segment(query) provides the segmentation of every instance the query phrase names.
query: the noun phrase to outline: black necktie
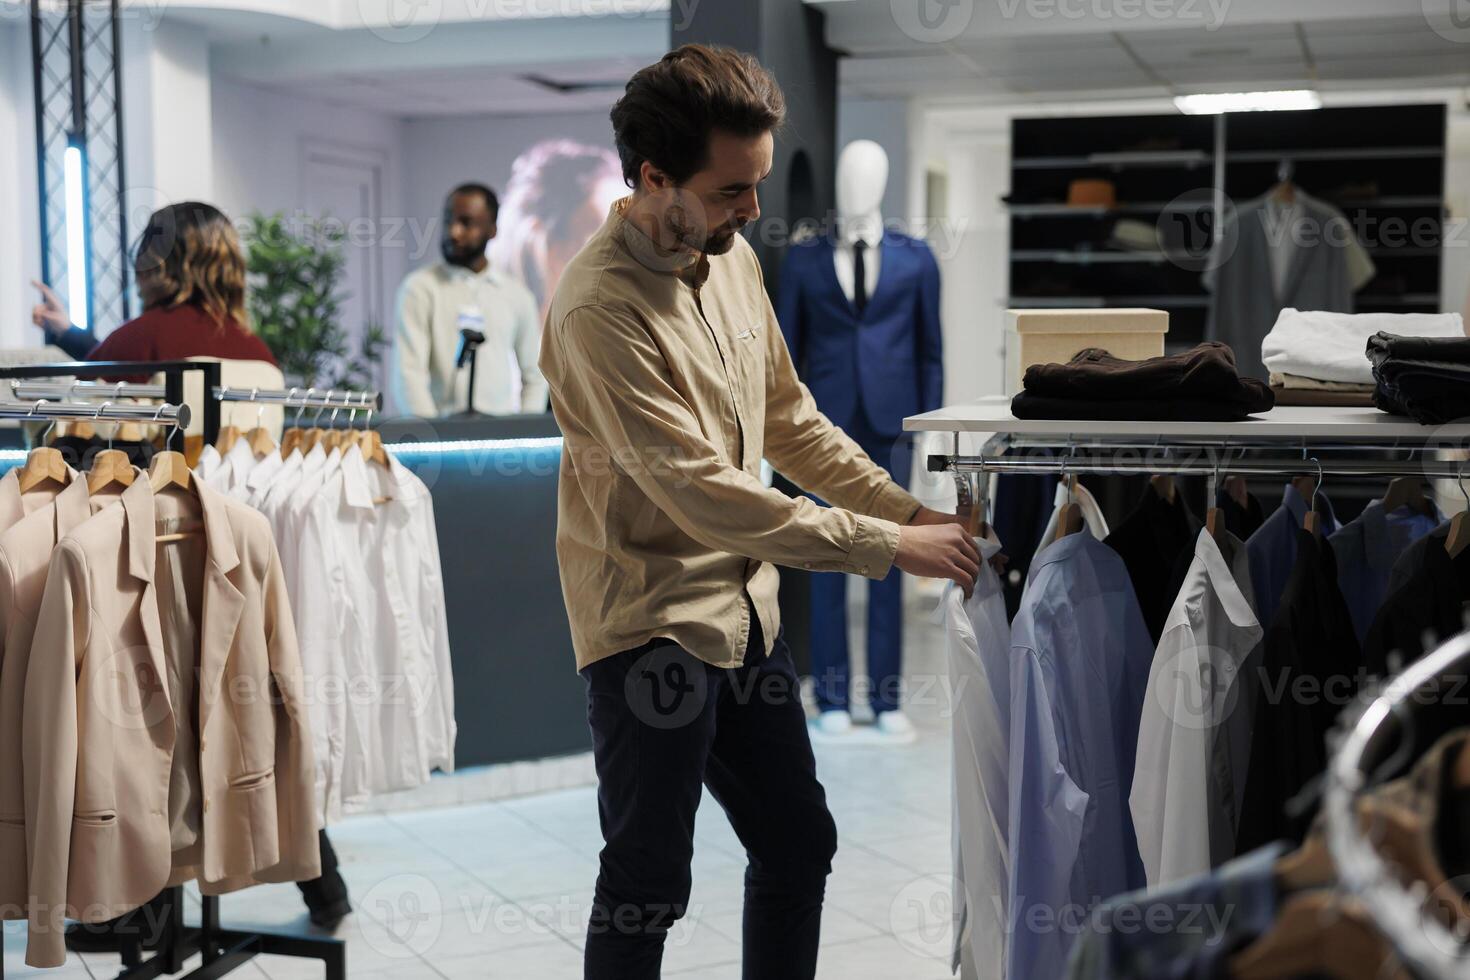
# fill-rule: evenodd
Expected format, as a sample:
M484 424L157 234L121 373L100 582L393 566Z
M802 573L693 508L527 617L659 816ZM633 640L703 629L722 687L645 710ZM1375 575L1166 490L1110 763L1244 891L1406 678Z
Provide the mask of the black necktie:
M859 318L863 316L868 300L865 266L865 253L868 246L863 240L859 239L854 242L854 308Z

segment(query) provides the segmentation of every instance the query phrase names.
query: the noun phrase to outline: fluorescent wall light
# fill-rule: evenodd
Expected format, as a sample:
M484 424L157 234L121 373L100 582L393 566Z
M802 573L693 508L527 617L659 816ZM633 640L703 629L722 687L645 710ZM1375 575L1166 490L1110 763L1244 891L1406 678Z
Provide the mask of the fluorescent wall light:
M1313 90L1279 90L1252 92L1203 94L1174 97L1175 106L1184 114L1215 114L1231 112L1317 109L1321 107L1320 96Z
M85 170L83 149L77 142L71 142L64 152L65 225L67 248L67 275L69 312L72 323L84 330L89 329L86 216L85 205Z

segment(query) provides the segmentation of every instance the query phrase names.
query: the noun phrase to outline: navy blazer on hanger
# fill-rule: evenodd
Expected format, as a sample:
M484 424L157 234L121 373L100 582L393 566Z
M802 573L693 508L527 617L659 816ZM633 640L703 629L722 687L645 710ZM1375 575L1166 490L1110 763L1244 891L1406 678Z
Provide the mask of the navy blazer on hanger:
M879 279L861 318L840 287L834 264L835 245L831 238L818 238L791 246L782 268L776 312L800 378L808 385L821 411L839 427L848 428L861 408L874 432L884 436L899 436L904 417L941 408L943 381L942 342L939 315L939 269L926 242L890 231L880 241Z

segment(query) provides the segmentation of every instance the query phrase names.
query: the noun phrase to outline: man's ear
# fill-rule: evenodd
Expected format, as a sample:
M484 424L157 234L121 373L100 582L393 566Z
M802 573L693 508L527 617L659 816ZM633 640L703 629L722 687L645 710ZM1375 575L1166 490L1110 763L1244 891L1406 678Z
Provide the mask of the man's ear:
M651 192L666 189L674 186L673 181L663 172L646 160L641 164L639 172L640 184L647 190Z

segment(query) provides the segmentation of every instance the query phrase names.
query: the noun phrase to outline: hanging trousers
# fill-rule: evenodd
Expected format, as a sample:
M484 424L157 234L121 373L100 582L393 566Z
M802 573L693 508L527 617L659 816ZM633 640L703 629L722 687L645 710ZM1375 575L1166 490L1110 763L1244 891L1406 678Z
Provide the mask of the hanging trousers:
M816 701L820 710L845 710L849 708L851 679L847 599L848 577L845 573L825 572L811 574L810 597L810 631L811 663ZM871 686L868 701L875 714L898 709L902 671L902 574L895 566L883 580L869 583L867 622L867 671ZM872 431L860 407L853 422L843 430L901 486L907 486L911 475L912 443L910 435L882 436Z
M726 669L710 666L665 640L605 658L585 668L604 842L585 949L585 980L654 980L659 977L666 936L688 911L689 942L701 942L699 909L688 909L696 812L704 785L720 804L747 853L743 931L744 980L811 980L815 973L825 883L836 848L836 829L816 774L797 677L784 638L767 658L755 616L743 666Z

